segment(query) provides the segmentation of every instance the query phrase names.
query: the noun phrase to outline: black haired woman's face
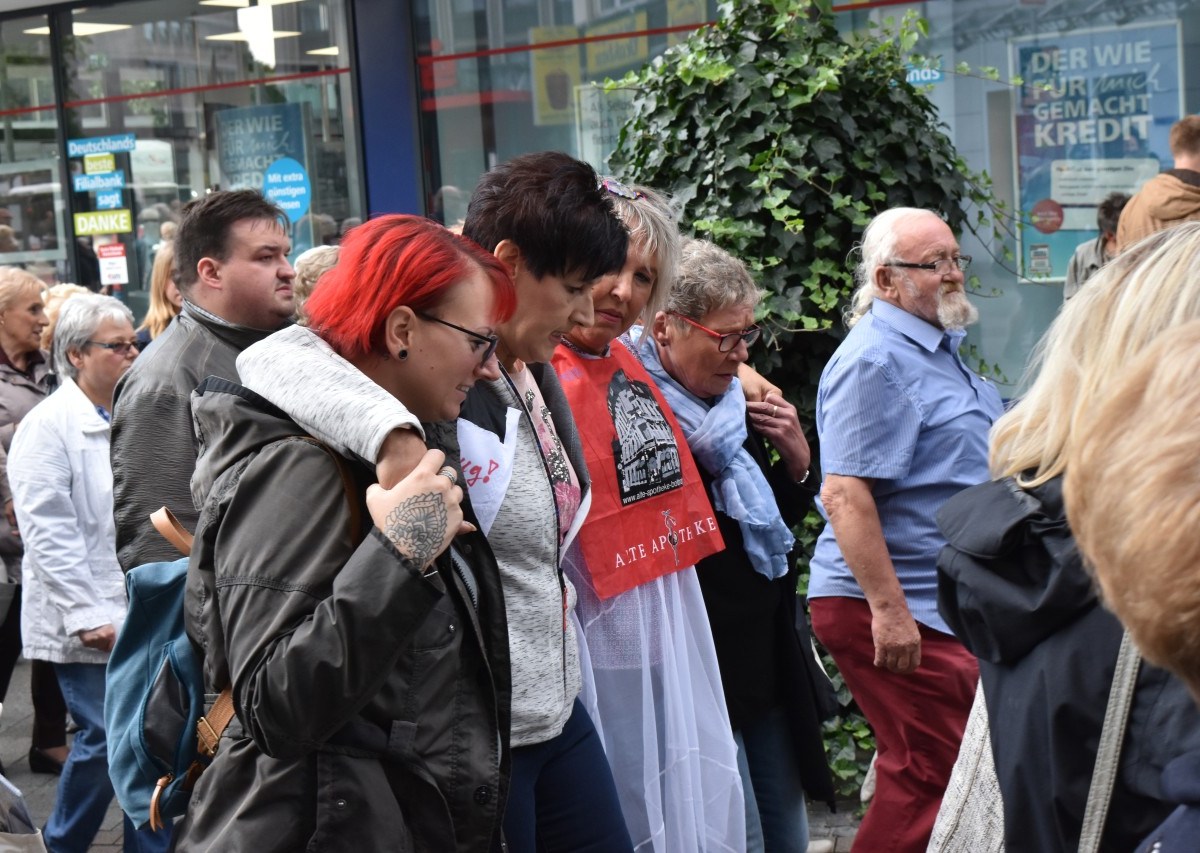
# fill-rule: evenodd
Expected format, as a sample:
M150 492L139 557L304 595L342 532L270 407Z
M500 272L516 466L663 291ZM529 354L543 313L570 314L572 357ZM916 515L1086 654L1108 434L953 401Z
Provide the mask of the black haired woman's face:
M592 288L595 283L570 275L560 276L546 275L536 279L526 268L518 266L514 278L517 300L516 310L511 319L499 327L501 360L508 367L513 367L516 359L529 363L546 363L550 361L556 347L577 328L591 326L593 322Z

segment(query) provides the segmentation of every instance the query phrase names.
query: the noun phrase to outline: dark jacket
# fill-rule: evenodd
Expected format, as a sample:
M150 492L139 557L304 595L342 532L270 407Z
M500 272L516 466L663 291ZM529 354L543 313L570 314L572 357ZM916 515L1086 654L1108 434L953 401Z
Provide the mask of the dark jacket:
M1150 834L1138 849L1137 853L1193 853L1200 844L1200 751L1178 757L1165 769L1163 782L1164 794L1171 802L1180 804L1167 820Z
M973 486L950 500L938 514L939 526L949 542L939 557L939 609L960 641L979 658L997 774L1003 797L1007 851L1076 851L1122 631L1117 619L1100 605L1066 522L1060 477L1027 492L1008 479ZM1200 746L1200 715L1183 684L1162 669L1142 664L1101 850L1125 853L1167 816L1173 806L1163 800L1160 779L1164 765L1183 752Z
M189 395L207 375L236 381L236 359L242 350L270 333L227 324L214 320L186 302L181 314L137 359L115 387L111 438L111 456L118 559L124 571L148 562L178 559L179 553L148 524L149 514L166 504L188 530L195 530L199 515L191 496L190 483L196 462L198 444L193 429Z
M356 537L339 467L325 449L301 439L299 426L239 385L208 382L192 403L203 447L196 474L197 492L207 494L189 569L186 619L190 637L204 650L207 687L214 691L232 681L237 718L224 734L216 759L198 783L177 838L177 851L427 851L488 851L498 842L507 789L509 712L507 632L498 574L486 542L478 533L459 537L426 578L370 522L363 495L374 475L362 462L348 462L365 532Z
M796 631L798 569L794 559L790 559L791 569L785 577L772 581L755 570L747 556L740 526L736 520L718 511L716 516L726 549L702 560L695 566L708 613L731 724L735 730L782 706L789 723L803 787L810 799L833 802L834 792L824 748L815 690L802 655L811 651L802 649ZM771 469L762 440L747 420L748 436L744 446L768 477L785 523L798 524L812 498L812 493L789 480L781 464ZM700 466L701 479L711 496L713 477Z

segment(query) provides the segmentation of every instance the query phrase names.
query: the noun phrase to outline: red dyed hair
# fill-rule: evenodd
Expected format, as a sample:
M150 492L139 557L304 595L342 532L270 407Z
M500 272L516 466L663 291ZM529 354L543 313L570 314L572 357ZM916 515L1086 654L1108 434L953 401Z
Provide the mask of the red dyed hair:
M491 279L495 292L495 320L500 323L511 317L516 305L515 290L508 272L498 260L469 239L452 233L436 222L419 216L394 214L378 217L352 229L342 241L337 265L325 274L304 306L311 326L343 357L350 359L384 351L384 321L397 307L406 306L415 311L430 311L441 302L449 288L481 271Z

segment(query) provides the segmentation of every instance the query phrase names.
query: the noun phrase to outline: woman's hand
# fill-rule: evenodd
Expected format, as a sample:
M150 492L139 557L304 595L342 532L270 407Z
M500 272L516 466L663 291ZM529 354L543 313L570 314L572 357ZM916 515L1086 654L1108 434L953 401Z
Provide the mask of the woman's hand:
M95 628L78 632L79 639L85 647L105 652L111 651L116 640L116 630L112 624L108 624Z
M751 420L758 432L769 439L778 451L787 468L789 475L794 482L801 482L807 477L811 461L811 451L799 423L797 410L780 395L770 391L762 402L747 402L747 408L751 416Z
M367 506L374 523L401 553L424 570L445 550L457 534L476 530L474 526L464 521L461 506L462 490L456 483L456 475L452 467L444 465L445 456L440 450L428 450L412 471L394 487L386 490L377 484L370 485L366 495Z
M743 362L738 367L737 375L747 402L763 402L770 393L782 398L782 391L747 363Z
M19 536L13 498L4 501L4 511L5 517L10 527L10 531L13 536Z

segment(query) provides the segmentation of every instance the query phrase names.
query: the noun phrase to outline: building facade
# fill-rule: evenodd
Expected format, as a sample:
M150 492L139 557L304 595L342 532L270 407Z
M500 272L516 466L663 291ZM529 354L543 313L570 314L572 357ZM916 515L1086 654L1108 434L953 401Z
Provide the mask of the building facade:
M374 213L418 211L451 223L461 218L472 187L483 170L518 153L551 148L568 151L603 169L626 111L625 100L591 85L638 67L720 14L716 0L127 0L106 5L53 5L0 1L0 263L24 265L46 280L112 286L140 310L163 228L189 199L217 188L260 187L290 213L296 250L337 240L346 229ZM840 28L848 31L913 8L930 22L930 37L918 50L937 59L913 62L909 80L926 86L955 144L975 170L986 170L1017 221L1008 236L963 242L975 257L983 320L971 339L984 359L1013 381L1062 300L1061 279L1074 246L1095 235L1095 204L1113 189L1131 190L1170 163L1166 132L1179 117L1200 110L1200 63L1185 60L1200 53L1200 0L933 0L929 2L844 2L836 6Z

